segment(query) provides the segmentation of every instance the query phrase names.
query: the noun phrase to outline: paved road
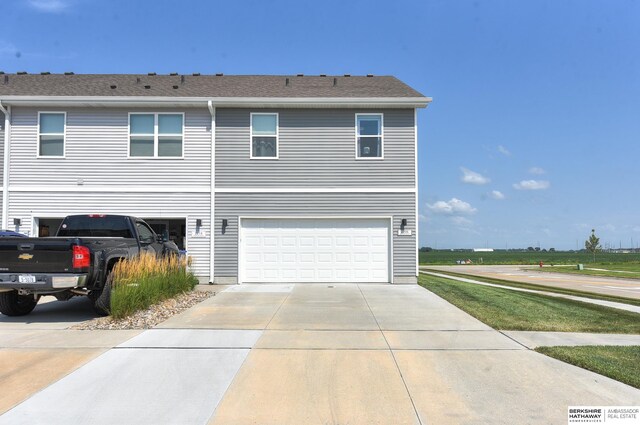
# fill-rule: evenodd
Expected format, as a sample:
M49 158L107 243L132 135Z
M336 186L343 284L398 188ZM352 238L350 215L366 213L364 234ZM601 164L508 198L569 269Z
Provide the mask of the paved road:
M3 330L0 317L0 386L3 390L0 424L98 424L129 423L168 424L353 424L566 423L567 405L640 405L640 390L533 352L513 339L490 328L421 287L412 285L236 285L163 323L160 327L146 331L75 331L12 325Z
M547 272L540 272L537 268L533 267L502 265L491 266L485 265L457 265L453 266L424 266L423 268L467 274L534 284L574 289L589 292L640 299L640 279L629 279L555 273Z

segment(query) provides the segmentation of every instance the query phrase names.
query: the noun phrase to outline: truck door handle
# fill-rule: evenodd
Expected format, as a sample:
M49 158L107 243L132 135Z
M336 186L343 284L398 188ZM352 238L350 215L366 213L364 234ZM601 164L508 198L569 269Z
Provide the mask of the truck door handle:
M35 249L34 248L34 244L20 244L19 246L19 250L23 251L27 251Z

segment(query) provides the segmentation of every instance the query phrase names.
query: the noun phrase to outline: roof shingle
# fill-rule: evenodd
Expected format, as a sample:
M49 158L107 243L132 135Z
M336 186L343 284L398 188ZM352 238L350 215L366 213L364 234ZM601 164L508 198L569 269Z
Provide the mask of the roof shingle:
M295 76L255 75L165 75L130 74L79 74L75 75L53 74L46 75L36 74L6 74L0 77L0 96L124 96L199 97L244 98L413 98L424 96L393 76Z

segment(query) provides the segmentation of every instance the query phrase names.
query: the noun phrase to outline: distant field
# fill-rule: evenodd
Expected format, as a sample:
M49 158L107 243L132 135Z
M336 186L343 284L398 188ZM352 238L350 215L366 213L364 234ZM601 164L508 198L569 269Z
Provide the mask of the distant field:
M498 264L531 265L536 265L541 261L547 264L576 264L580 263L585 264L585 267L593 267L616 263L640 263L640 253L621 254L609 253L599 253L596 257L597 264L593 264L593 257L590 253L572 252L508 252L504 251L484 252L454 252L447 250L438 250L429 252L419 252L419 264L440 265L449 265L456 264L456 260L465 260L469 259L475 264L487 264L491 265Z

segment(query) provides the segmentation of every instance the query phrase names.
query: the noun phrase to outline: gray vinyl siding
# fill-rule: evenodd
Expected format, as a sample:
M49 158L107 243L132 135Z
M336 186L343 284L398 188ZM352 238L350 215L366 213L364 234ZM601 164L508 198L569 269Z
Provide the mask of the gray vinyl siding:
M365 110L342 109L292 109L276 110L216 109L216 188L243 187L413 187L415 183L415 133L413 109ZM279 112L279 160L250 159L250 112ZM384 113L384 160L355 160L355 117L356 113Z
M93 185L151 185L155 186L180 185L210 185L211 163L211 117L207 109L161 109L71 108L16 108L12 110L11 149L11 172L10 181L12 185L77 185L79 178L83 179L85 187ZM128 158L129 135L128 130L128 112L185 112L184 135L184 159L152 159ZM59 110L67 112L65 146L65 158L37 158L38 148L38 110L43 111Z
M83 193L73 192L19 192L11 191L9 197L9 219L20 218L23 224L20 228L22 232L34 234L33 217L61 217L74 214L99 213L131 215L143 218L186 218L186 241L188 253L193 258L192 269L198 277L209 278L210 240L210 195L206 193L187 194L183 193L143 193L87 192ZM201 236L193 236L197 219L202 219Z
M290 215L307 216L393 216L393 276L415 276L416 268L415 198L413 193L278 193L217 193L215 201L215 249L214 253L216 277L238 277L238 216L286 216ZM412 236L398 236L397 232L403 217L407 219L406 229L413 229ZM221 227L223 218L228 220L228 226L223 236Z

